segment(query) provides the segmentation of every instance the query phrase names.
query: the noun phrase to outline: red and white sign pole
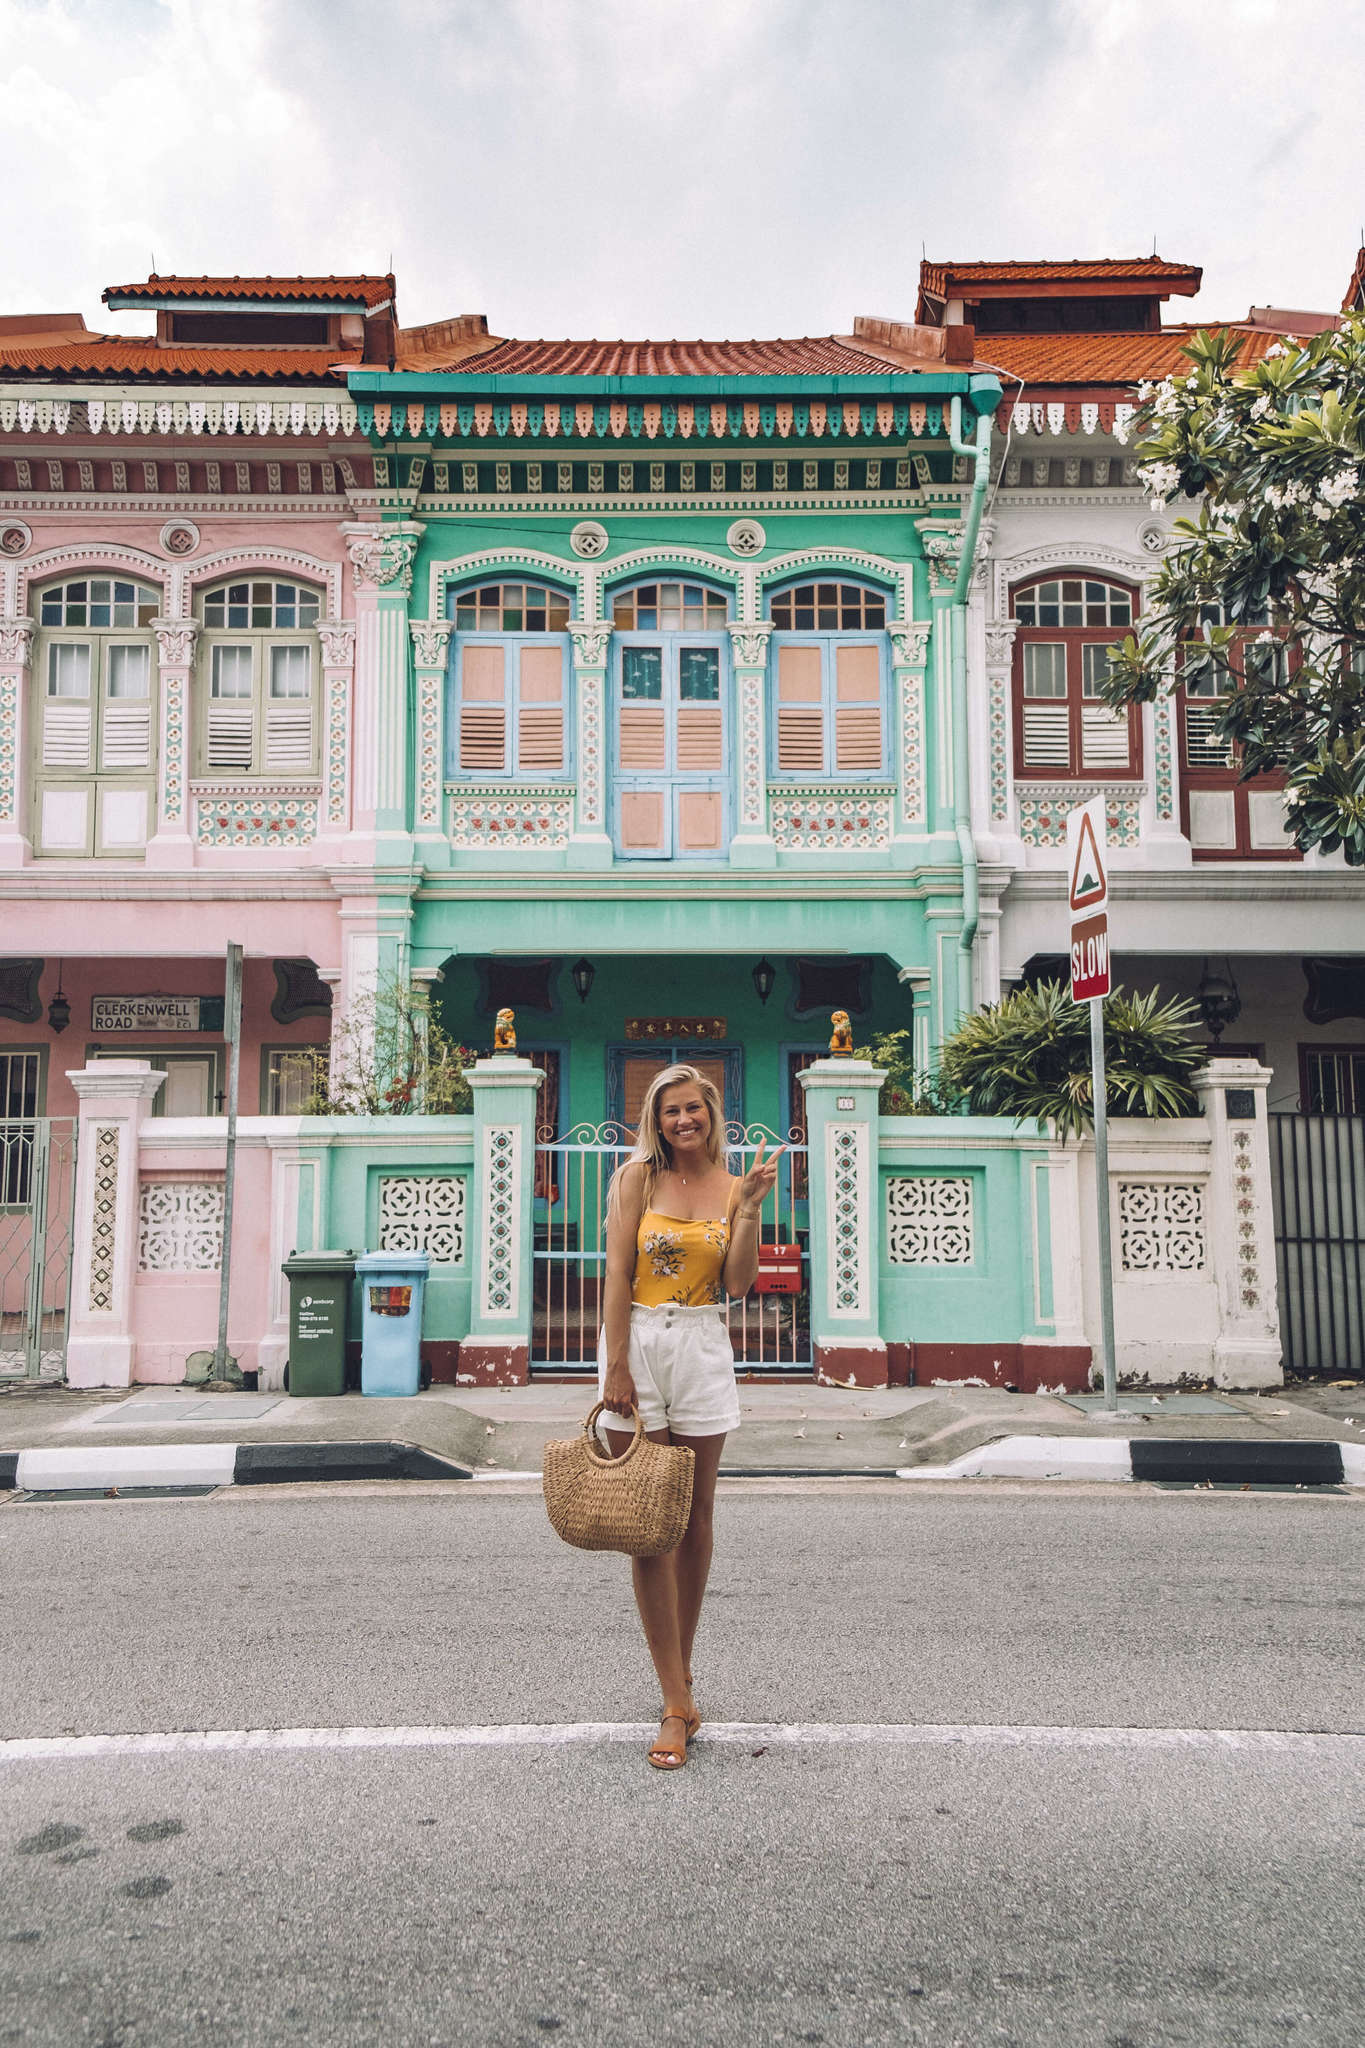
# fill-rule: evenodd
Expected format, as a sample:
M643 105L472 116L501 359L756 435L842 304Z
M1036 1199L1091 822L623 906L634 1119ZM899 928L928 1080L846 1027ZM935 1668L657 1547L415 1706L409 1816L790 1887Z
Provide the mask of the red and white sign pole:
M1111 988L1107 903L1108 887L1104 799L1102 794L1068 813L1066 838L1069 885L1071 989L1072 1001L1089 1004L1101 1318L1101 1355L1105 1410L1117 1412L1117 1396L1107 1130L1107 1089L1104 1048L1103 1003Z

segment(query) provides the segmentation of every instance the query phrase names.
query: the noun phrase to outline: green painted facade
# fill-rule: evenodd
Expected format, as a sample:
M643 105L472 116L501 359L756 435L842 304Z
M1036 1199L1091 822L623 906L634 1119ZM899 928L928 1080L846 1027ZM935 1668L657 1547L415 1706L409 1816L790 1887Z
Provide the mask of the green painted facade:
M517 1005L521 1046L559 1049L562 1127L609 1114L613 1064L633 1018L719 1016L740 1061L742 1119L785 1130L790 1120L791 1055L825 1046L831 1004L799 1014L800 961L845 962L865 1001L853 1011L854 1035L914 1026L923 1056L960 1014L964 884L954 693L955 574L971 492L970 464L949 445L952 405L965 435L999 403L999 385L988 375L888 370L885 377L521 378L353 372L349 381L378 462L372 526L395 540L359 648L380 708L373 785L374 930L380 967L439 975L438 1006L447 1028L465 1043L490 1044L500 960L552 960L550 1009ZM611 622L618 592L667 580L702 586L724 599L727 617L715 638L725 739L716 847L646 859L627 852L615 723L621 653ZM492 777L461 772L454 728L462 633L451 624L457 594L482 584L534 581L569 594L563 770ZM885 624L874 636L882 674L882 767L806 778L777 770L775 591L837 580L881 595ZM580 1003L567 971L582 956L596 968L591 995ZM754 994L752 969L765 956L778 971L766 1006Z

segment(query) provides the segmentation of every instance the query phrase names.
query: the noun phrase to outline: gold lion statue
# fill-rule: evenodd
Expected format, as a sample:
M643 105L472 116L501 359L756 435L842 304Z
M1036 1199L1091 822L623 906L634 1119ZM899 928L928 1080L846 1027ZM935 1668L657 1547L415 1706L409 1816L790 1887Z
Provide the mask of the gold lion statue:
M829 1053L834 1056L851 1057L854 1052L854 1046L849 1014L843 1010L837 1010L832 1013L832 1033L829 1043Z
M494 1052L514 1052L517 1044L514 1011L509 1007L504 1007L498 1011L495 1024Z

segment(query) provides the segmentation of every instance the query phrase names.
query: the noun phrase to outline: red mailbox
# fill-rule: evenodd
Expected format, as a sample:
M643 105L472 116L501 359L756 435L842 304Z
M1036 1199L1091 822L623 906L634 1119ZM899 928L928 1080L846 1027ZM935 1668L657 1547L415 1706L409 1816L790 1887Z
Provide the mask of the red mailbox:
M775 1242L760 1242L758 1274L754 1284L754 1292L761 1294L798 1294L802 1287L802 1253L800 1245Z

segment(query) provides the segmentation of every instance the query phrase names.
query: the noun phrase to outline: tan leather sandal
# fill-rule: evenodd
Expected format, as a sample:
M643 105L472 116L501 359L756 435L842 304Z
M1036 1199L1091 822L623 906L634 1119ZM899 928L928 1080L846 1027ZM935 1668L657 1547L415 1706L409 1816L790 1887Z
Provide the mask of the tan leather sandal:
M687 1743L693 1732L692 1724L687 1715L680 1713L668 1713L661 1717L661 1729L670 1719L680 1722L685 1729L684 1743L680 1751L661 1740L656 1740L647 1753L647 1761L657 1770L675 1770L683 1768L687 1761Z

